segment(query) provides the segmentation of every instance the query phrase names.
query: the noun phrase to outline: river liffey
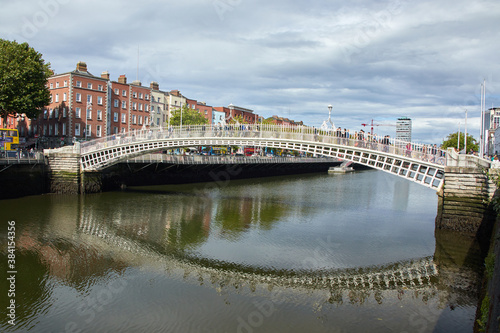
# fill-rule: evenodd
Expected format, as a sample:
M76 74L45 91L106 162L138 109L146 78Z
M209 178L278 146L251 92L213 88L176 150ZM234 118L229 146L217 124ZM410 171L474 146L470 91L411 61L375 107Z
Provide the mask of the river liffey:
M2 276L14 275L13 295L11 282L3 277L1 283L1 332L12 332L472 332L478 298L479 273L482 265L478 246L469 238L453 233L433 230L437 209L437 195L433 190L379 171L359 171L349 174L335 175L319 174L231 181L217 183L131 188L123 191L84 196L47 195L0 201ZM15 266L8 267L9 251L8 222L15 222ZM15 303L14 322L9 308L10 301Z

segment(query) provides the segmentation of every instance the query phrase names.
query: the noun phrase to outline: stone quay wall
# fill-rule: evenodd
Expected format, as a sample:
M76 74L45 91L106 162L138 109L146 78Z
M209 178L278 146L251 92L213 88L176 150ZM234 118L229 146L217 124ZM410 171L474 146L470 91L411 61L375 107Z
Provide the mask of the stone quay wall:
M490 174L487 170L482 168L460 167L445 167L445 178L443 187L438 193L439 198L438 203L438 213L436 219L436 228L441 229L445 229L485 236L491 231L495 216L492 205L492 199L496 191L496 183L491 179Z

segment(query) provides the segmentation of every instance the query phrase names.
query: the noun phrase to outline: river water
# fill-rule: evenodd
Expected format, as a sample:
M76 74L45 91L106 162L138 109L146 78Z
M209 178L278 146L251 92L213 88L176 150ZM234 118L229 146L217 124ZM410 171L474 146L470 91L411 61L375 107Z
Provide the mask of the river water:
M1 331L14 332L472 332L478 298L477 289L481 262L478 246L469 238L453 233L433 230L437 208L437 196L433 190L379 171L368 170L342 175L319 174L231 181L203 184L130 188L125 191L83 196L44 195L0 201L2 272L8 272L7 221L15 221L15 294L8 297L9 281L1 280ZM10 322L8 306L13 299L16 305L14 326Z

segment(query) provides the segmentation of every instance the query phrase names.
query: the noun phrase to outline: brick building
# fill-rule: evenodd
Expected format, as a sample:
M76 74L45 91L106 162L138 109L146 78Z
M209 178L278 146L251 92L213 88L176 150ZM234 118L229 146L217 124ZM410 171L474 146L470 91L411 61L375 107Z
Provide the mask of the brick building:
M241 118L244 122L249 123L255 123L258 119L258 115L255 114L252 110L230 104L228 107L214 107L215 110L220 112L224 112L226 116L226 122L232 121L230 120L232 119L236 119L240 117L241 115Z
M128 85L126 75L121 75L117 81L111 81L109 73L104 71L99 77L88 72L86 63L80 61L73 72L52 75L48 80L47 84L51 94L51 102L32 124L31 133L39 139L42 147L57 147L63 144L69 144L76 140L86 140L98 138L117 133L146 128L150 124L151 94L151 88L141 86L141 82L135 81Z

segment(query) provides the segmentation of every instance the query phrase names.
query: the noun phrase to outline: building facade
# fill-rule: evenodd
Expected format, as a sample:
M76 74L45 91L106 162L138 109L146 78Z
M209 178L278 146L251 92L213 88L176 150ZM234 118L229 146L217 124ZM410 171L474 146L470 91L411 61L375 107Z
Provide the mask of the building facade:
M236 119L241 119L245 123L256 123L258 117L253 111L253 110L237 106L231 104L227 107L215 107L214 109L219 112L224 112L226 124Z
M151 88L142 86L140 82L136 81L128 85L126 75L121 75L117 81L111 81L109 72L103 72L100 77L92 75L87 69L86 63L79 62L75 70L71 72L53 75L48 80L47 84L51 94L51 102L33 123L32 132L41 142L42 147L56 147L78 141L94 139L128 131L144 129L150 125L151 95Z
M396 139L401 141L404 142L411 142L412 132L412 122L410 118L406 117L401 117L397 119L396 126Z

